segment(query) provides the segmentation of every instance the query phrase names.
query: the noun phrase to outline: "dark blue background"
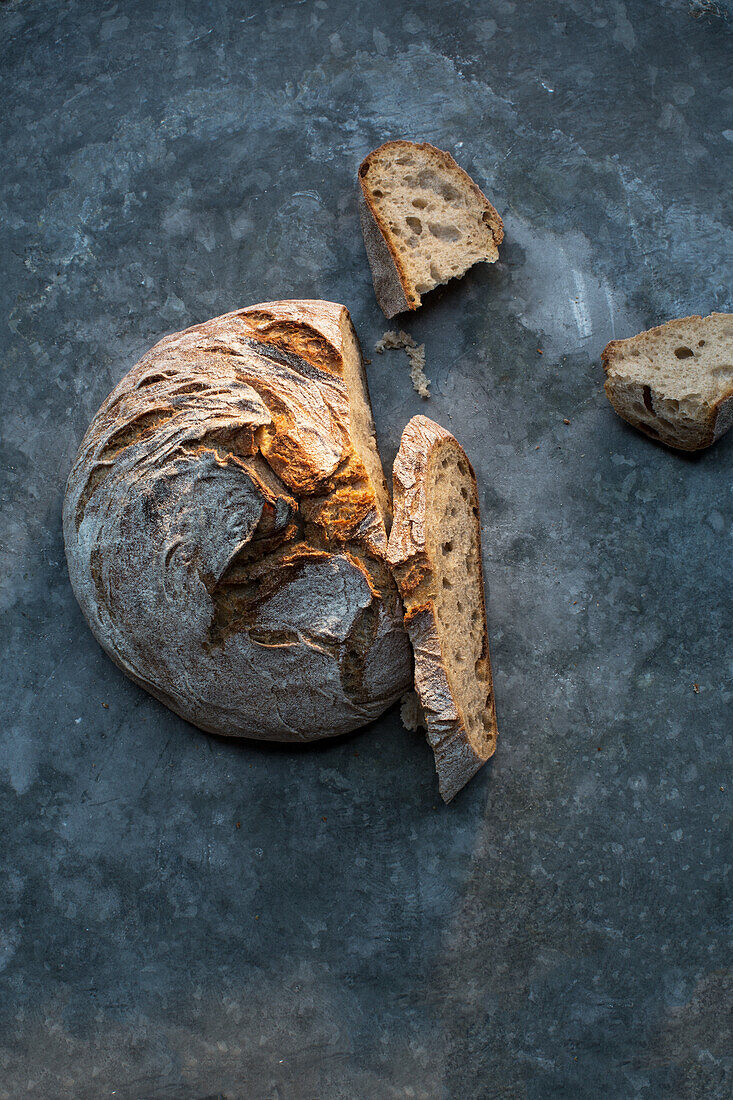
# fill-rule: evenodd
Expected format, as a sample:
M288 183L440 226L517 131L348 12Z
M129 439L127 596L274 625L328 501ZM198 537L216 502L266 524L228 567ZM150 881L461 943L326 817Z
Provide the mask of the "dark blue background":
M0 1097L375 1099L729 1098L733 1079L725 1022L731 1003L729 917L731 700L731 551L733 434L695 459L666 451L625 427L604 399L599 355L605 343L676 315L731 309L731 23L728 6L634 0L216 3L11 1L0 6L2 504L2 635L0 975ZM423 411L457 433L477 469L483 504L485 566L500 735L496 758L447 809L439 801L429 748L391 712L363 734L305 751L215 741L188 726L120 675L92 639L69 589L59 525L65 477L88 421L111 387L162 334L261 299L325 296L349 305L362 340L387 468L409 415ZM434 395L426 404L411 391L405 355L371 353L386 324L375 302L357 219L355 171L366 151L393 136L429 140L451 151L496 204L507 225L500 260L435 293L404 325L425 346Z

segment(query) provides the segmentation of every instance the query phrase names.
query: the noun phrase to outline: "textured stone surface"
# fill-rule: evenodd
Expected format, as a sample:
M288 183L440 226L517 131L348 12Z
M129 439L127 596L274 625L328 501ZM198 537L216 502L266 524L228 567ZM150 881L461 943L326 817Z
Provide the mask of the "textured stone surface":
M192 4L12 1L1 5L0 351L3 385L2 637L0 975L0 1097L247 1098L660 1098L729 1097L733 1075L724 1024L732 993L727 942L731 726L731 550L733 435L691 460L659 448L619 421L604 398L599 355L605 343L675 315L730 309L730 5L682 2L348 2ZM426 347L434 397L423 403L412 390L403 353L375 357L369 375L386 463L391 462L407 417L420 410L457 433L475 466L482 494L489 612L500 737L497 755L449 808L439 803L429 747L391 713L363 734L303 751L227 743L200 735L124 678L95 644L72 597L63 558L59 516L65 476L89 418L121 375L163 334L256 300L319 295L348 305L368 354L384 328L360 239L354 171L365 153L384 139L403 136L449 148L495 203L507 227L500 260L435 293L405 326Z

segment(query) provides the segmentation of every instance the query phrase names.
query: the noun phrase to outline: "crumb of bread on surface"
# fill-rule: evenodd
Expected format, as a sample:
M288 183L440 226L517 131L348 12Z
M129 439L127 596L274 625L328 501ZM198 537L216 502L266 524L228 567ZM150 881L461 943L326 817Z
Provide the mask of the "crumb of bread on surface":
M375 351L380 354L387 350L415 347L416 343L413 337L408 333L402 330L398 332L394 330L387 330L375 345Z
M410 375L414 390L423 398L427 400L430 396L430 380L425 373L426 352L424 344L418 345L411 335L403 331L387 330L375 345L375 351L380 354L387 350L404 349L410 362Z
M403 725L407 730L416 731L420 728L425 728L425 720L424 715L417 692L409 692L402 697L400 708L400 717Z

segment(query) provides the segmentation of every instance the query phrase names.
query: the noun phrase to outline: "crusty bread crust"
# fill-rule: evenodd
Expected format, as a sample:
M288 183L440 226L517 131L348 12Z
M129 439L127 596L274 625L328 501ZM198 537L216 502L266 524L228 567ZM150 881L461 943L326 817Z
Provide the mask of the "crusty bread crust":
M64 505L64 533L71 584L95 637L126 674L195 726L221 735L296 741L341 734L375 718L410 686L412 663L399 597L386 562L386 529L374 488L353 439L344 354L354 332L344 306L318 301L288 301L253 305L164 338L121 380L92 420L70 475Z
M496 742L496 716L493 708L489 719L493 735L489 745L483 746L472 744L459 703L451 686L446 660L442 652L433 592L434 568L428 551L426 479L431 456L436 448L455 447L464 459L476 490L475 474L462 449L451 433L424 416L414 416L405 428L393 470L394 519L388 546L388 559L393 569L406 607L405 621L415 656L415 686L427 723L427 737L434 753L441 797L448 803L494 753ZM493 687L490 662L481 556L479 551L478 560L481 620L483 624L485 664L488 691L493 702ZM475 535L480 548L480 520L477 514Z
M461 168L450 154L428 143L413 143L402 139L385 143L364 157L358 171L360 190L360 215L366 250L372 272L375 294L380 307L388 318L406 310L416 311L421 305L420 296L415 300L411 291L409 278L401 258L391 239L390 232L383 227L365 178L372 161L387 150L397 153L402 150L418 149L429 152L435 161L445 170L459 174L465 187L471 190L484 208L488 217L488 224L497 247L503 241L503 224L499 214L470 176Z
M733 426L733 386L725 390L716 400L698 405L694 419L689 416L683 418L668 402L651 375L645 383L624 377L623 365L628 355L641 341L678 339L683 345L689 341L691 326L704 321L733 321L731 314L711 313L707 318L697 314L675 319L640 333L634 337L609 342L602 353L601 358L606 377L604 389L612 406L620 417L651 438L672 448L688 452L694 452L708 447Z
M359 208L361 225L367 254L372 272L372 277L375 293L380 307L388 318L417 307L411 304L405 293L404 284L404 273L398 253L383 234L376 219L371 201L366 194L362 185L359 196Z

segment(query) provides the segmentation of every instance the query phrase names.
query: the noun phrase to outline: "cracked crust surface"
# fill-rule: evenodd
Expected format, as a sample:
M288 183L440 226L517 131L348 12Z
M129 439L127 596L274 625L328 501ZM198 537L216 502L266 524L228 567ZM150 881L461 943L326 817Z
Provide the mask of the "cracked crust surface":
M415 656L415 687L425 716L428 740L434 752L441 796L448 803L495 751L497 731L484 597L478 497L474 473L463 450L451 434L424 416L415 416L405 428L393 472L394 519L387 552L405 604L405 621Z
M498 247L503 238L503 225L499 214L471 178L448 153L427 143L391 141L374 150L364 159L358 171L360 214L363 233L378 303L388 319L405 310L415 310L420 307L422 294L451 279L461 277L474 264L482 260L493 262L498 258Z
M696 315L670 321L629 339L612 341L604 349L602 360L606 375L605 392L615 411L625 420L655 440L679 450L695 451L709 446L733 425L733 314L713 313L706 317Z
M299 741L343 733L374 719L410 686L412 661L398 594L385 560L391 503L379 460L358 343L346 308L321 301L271 302L239 310L163 339L124 377L93 418L69 477L64 505L64 535L71 583L96 639L126 674L195 726L221 735Z

